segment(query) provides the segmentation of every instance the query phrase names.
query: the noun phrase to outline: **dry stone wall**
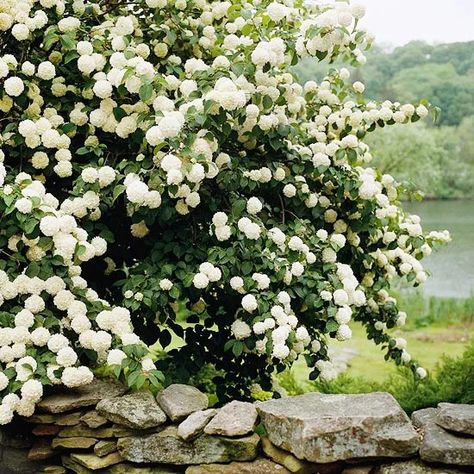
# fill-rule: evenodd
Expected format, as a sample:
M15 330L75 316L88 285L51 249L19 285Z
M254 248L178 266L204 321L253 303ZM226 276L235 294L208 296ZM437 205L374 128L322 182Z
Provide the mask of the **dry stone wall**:
M393 397L385 392L356 395L330 395L315 393L257 403L234 401L218 409L208 407L208 397L194 387L176 384L165 389L155 397L149 392L129 393L119 384L101 381L79 389L50 395L39 404L37 413L28 419L18 420L2 430L0 438L1 457L0 474L92 474L290 474L448 474L474 472L474 406L446 404L415 412L411 421Z

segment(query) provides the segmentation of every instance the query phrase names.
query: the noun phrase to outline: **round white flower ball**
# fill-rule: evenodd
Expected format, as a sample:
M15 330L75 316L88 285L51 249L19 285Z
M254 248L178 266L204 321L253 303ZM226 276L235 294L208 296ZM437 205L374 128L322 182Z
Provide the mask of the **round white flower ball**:
M30 336L33 344L39 347L42 347L46 345L51 337L48 329L43 327L39 327L32 331Z
M50 338L47 344L49 350L50 350L55 353L57 353L62 349L69 346L69 341L64 335L60 334L55 334L50 337Z
M113 349L109 351L107 358L107 364L110 365L121 365L123 360L127 357L125 353L122 350L118 349Z
M38 77L44 80L50 80L54 78L56 74L55 66L49 61L44 61L46 62L41 62L38 66L36 74Z
M295 196L296 194L296 187L292 184L286 184L283 189L283 193L286 197L291 198Z
M142 361L142 368L145 372L149 372L156 369L156 367L152 359L150 358L144 358Z
M5 372L0 372L0 391L2 391L7 387L9 383L9 379L8 378L4 373Z
M194 276L193 281L193 285L198 289L202 289L206 288L209 284L209 279L207 275L201 272L199 272Z
M231 331L234 336L237 340L241 340L246 338L250 336L252 331L249 325L243 321L238 319L238 320L234 321L232 325L231 326Z
M341 325L340 325L337 331L336 336L337 340L342 341L343 341L351 339L352 335L352 331L348 325L343 324Z
M362 94L365 90L365 86L362 82L358 81L357 81L353 83L353 88L356 93Z
M346 291L342 289L338 289L334 291L333 296L334 303L339 306L343 306L348 304L349 299L348 295Z
M160 289L162 289L164 291L169 291L173 287L173 283L168 279L164 278L166 279L161 279L159 283Z
M15 315L15 326L22 326L28 328L29 328L33 325L35 321L33 313L27 309L24 309Z
M13 76L5 80L4 85L4 89L7 95L11 96L12 97L16 97L22 94L24 90L25 87L23 82L20 78Z
M256 197L251 197L247 202L247 211L248 213L253 215L259 213L262 209L262 204L260 200Z
M57 364L63 367L69 367L75 365L78 359L76 352L70 347L63 347L65 348L60 349L57 354L56 359Z
M426 378L427 374L427 372L423 367L419 367L416 369L416 373L419 378L422 379Z
M257 309L258 305L255 296L254 296L250 294L246 294L242 299L241 304L244 309L248 312L251 313Z

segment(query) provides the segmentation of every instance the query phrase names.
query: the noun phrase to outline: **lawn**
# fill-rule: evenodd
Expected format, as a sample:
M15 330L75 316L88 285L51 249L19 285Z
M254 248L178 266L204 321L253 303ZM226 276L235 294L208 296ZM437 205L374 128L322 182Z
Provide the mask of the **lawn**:
M424 328L394 332L397 336L405 338L408 342L408 351L428 370L433 369L444 354L454 356L461 355L468 339L466 335L470 328L471 332L474 328L460 324L456 325L451 324L443 327L436 327ZM393 362L385 362L383 350L366 339L364 328L358 324L352 324L353 338L347 342L331 342L330 346L337 350L348 348L354 349L357 353L354 358L349 361L347 374L356 377L361 376L369 381L382 382L390 375L396 373L396 366ZM305 366L304 361L298 361L293 368L297 380L306 380L310 370Z
M474 336L474 298L462 299L427 298L420 294L402 294L398 298L403 308L407 310L408 316L407 325L403 328L392 331L393 336L406 338L408 344L407 351L428 370L434 369L444 354L454 357L461 355L470 337ZM366 339L364 329L360 324L352 323L353 337L350 341L343 342L331 341L330 346L335 351L353 349L357 354L349 361L347 374L353 377L362 377L369 381L382 382L390 375L396 373L396 364L384 361L384 352L377 346ZM298 361L292 369L297 380L306 380L309 372L303 361Z

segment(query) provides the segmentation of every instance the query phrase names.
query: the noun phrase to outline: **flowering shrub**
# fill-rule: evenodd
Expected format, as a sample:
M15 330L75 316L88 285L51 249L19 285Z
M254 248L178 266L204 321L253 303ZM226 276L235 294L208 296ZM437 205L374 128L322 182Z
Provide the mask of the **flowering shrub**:
M427 373L411 360L403 339L393 339L386 330L404 324L405 316L388 292L392 278L401 276L417 285L427 279L419 260L430 253L433 243L449 239L448 233L423 234L418 217L404 214L397 201L400 188L393 178L366 167L372 156L362 139L377 127L415 121L429 114L425 105L365 102L363 83L351 84L348 69L331 69L324 81L299 85L290 69L303 57L362 63L371 38L356 26L365 8L340 1L331 6L307 7L302 0L269 1L143 0L133 2L48 0L5 0L0 3L0 217L0 423L8 423L15 412L30 416L43 393L43 386L61 383L72 388L92 381L94 368L106 367L133 388L189 379L212 365L222 377L216 379L219 396L246 396L254 383L270 391L272 372L289 366L301 354L316 377L329 379L335 374L327 354L327 338L350 339L350 319L362 322L370 339L385 346L388 358L410 366L419 378ZM165 352L173 336L184 340L184 345ZM148 345L161 352L152 361Z

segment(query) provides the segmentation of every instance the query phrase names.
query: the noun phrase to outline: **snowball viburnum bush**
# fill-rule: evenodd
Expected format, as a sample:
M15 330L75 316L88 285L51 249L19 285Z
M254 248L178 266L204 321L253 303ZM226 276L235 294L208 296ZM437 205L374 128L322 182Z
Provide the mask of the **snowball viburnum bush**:
M14 414L31 415L46 386L60 383L73 388L91 382L95 371L109 370L132 387L188 380L210 365L219 373L218 395L244 397L255 382L270 391L272 371L287 368L301 354L312 369L312 377L330 378L334 373L326 351L328 338L350 339L352 319L365 325L369 338L385 346L389 357L410 367L419 378L427 374L411 358L404 345L387 332L406 318L388 292L391 280L399 276L419 285L427 278L419 260L430 253L434 243L450 239L446 232L423 234L418 217L404 213L398 200L401 188L393 178L367 166L372 157L363 137L380 126L417 121L429 112L425 105L365 102L361 82L351 83L348 69L331 69L324 81L299 84L290 67L305 57L363 63L372 38L356 27L365 10L361 5L338 2L330 6L308 6L301 0L267 1L150 0L130 2L41 1L3 2L0 11L0 339L0 423L8 423ZM184 339L184 345L166 352L173 336Z

